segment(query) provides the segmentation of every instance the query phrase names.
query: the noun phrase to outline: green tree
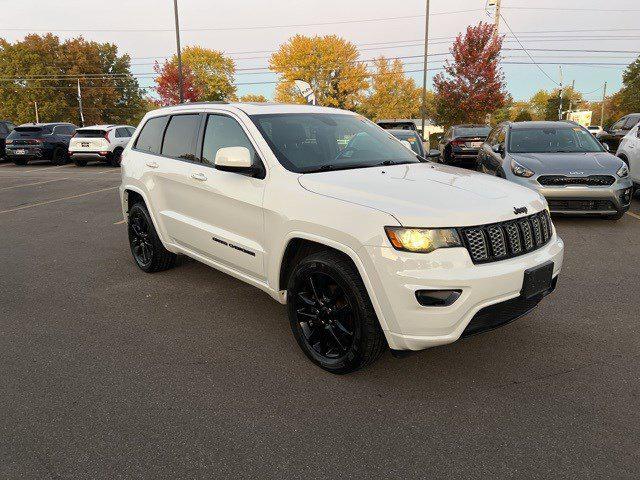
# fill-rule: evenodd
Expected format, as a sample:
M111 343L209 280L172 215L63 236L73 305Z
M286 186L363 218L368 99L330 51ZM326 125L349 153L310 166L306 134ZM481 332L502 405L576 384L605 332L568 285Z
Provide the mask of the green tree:
M374 120L385 118L415 118L421 115L420 108L422 103L421 98L421 88L417 87L413 79L405 76L402 62L398 59L391 61L383 57L374 60L373 64L375 71L371 79L371 89L363 99L359 109L366 116ZM430 117L433 112L433 93L428 91L427 104L427 112Z
M615 112L625 114L640 111L640 57L639 57L627 67L622 77L623 84L618 94L619 98L615 102L619 104L620 112Z
M270 69L280 75L280 81L276 87L275 99L279 102L292 103L305 103L304 99L295 88L295 80L302 80L308 82L314 91L318 104L325 106L344 108L353 110L360 102L363 90L368 87L368 72L365 64L358 61L358 51L355 45L335 35L309 37L301 35L296 35L280 46L279 50L270 57Z
M560 89L554 89L550 94L546 104L544 120L558 120L559 116L558 114L560 105ZM584 100L582 94L571 87L563 88L562 97L562 109L564 113L569 109L570 102L574 111ZM562 118L566 118L566 114L563 113Z
M539 90L533 95L529 101L529 103L533 119L538 120L542 120L546 118L546 112L547 104L551 95L548 91L544 90Z
M528 109L521 109L516 115L514 119L514 121L520 122L521 121L530 121L533 119L531 113Z
M236 92L236 88L234 84L235 64L231 58L225 56L222 52L197 46L188 46L183 49L182 54L182 62L191 69L194 74L196 80L195 85L201 93L201 100L206 101L214 101L231 100L235 99ZM174 55L174 61L177 61Z
M77 80L81 85L85 124L106 123L136 123L143 114L145 108L138 82L131 74L129 56L118 54L115 44L87 41L80 37L61 42L59 38L51 34L41 36L33 34L14 44L0 38L0 71L7 80L0 82L0 116L21 123L35 121L34 102L38 102L40 121L66 121L80 124L80 119L77 96Z

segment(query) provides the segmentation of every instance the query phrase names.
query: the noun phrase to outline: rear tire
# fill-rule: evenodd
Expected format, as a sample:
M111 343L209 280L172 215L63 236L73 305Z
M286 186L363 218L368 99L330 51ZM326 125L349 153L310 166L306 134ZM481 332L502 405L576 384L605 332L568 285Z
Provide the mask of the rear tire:
M298 262L289 276L287 291L288 311L292 332L301 349L310 360L325 370L335 374L344 374L363 368L375 362L382 354L386 347L386 340L361 277L352 262L342 254L332 251L321 251L309 255Z
M145 205L141 203L136 203L130 209L128 215L128 234L131 251L135 261L139 268L148 273L152 273L172 268L176 262L177 256L173 253L165 249L156 231L148 211Z
M28 160L24 159L17 159L17 158L13 160L13 163L17 166L26 166L28 162Z
M87 164L88 163L87 160L81 159L76 159L75 158L74 163L77 167L85 167Z
M53 151L52 156L51 162L52 164L57 166L65 164L67 160L66 152L61 148L58 147Z
M109 158L109 164L114 167L120 167L123 149L119 148L116 148L112 153Z

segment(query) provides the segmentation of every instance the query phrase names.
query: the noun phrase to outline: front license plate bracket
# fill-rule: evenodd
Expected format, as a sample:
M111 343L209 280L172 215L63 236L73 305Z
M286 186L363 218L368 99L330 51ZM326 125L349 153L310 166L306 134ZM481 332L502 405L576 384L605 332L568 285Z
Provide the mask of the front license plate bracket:
M521 295L526 298L531 298L541 294L551 289L553 276L554 264L552 261L548 261L548 262L526 270L524 273L523 285L521 291Z

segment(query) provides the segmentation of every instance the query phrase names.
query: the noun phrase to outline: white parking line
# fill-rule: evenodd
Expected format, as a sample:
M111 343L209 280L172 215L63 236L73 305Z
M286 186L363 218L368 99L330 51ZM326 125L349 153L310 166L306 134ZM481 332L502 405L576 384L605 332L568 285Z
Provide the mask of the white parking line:
M30 186L33 186L56 182L69 179L69 177L64 177L66 178L62 178L44 181L17 185L6 187L4 187L0 188L0 191L18 188Z
M31 204L23 205L9 209L0 211L0 214L8 213L16 211L30 208L38 206L45 205L62 201L81 197L95 194L116 189L120 187L114 186L84 193L50 200Z
M639 220L640 220L640 215L636 214L632 212L627 211L626 214L631 216Z
M29 170L22 171L22 170L16 173L21 173L26 174L24 173L38 172L46 170L58 169L63 168L68 168L71 166L75 167L75 165L70 165L66 164L68 165L51 166L45 167Z
M115 221L113 225L120 225L126 223L126 220L123 219L123 220L116 222Z

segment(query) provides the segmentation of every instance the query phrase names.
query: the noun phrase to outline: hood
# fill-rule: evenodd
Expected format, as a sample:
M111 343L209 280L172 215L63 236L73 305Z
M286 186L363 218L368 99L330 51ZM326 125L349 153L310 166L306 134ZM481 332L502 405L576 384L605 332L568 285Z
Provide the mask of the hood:
M309 191L382 211L392 215L404 226L421 227L458 227L484 224L515 219L514 207L527 207L530 214L541 210L547 205L537 192L496 177L444 165L431 163L419 163L382 167L376 167L324 172L300 175L299 180L301 186Z
M607 152L595 152L593 153L510 153L510 155L515 161L528 168L537 174L559 174L579 176L583 174L574 172L582 172L586 175L593 174L615 174L622 164L622 160Z

